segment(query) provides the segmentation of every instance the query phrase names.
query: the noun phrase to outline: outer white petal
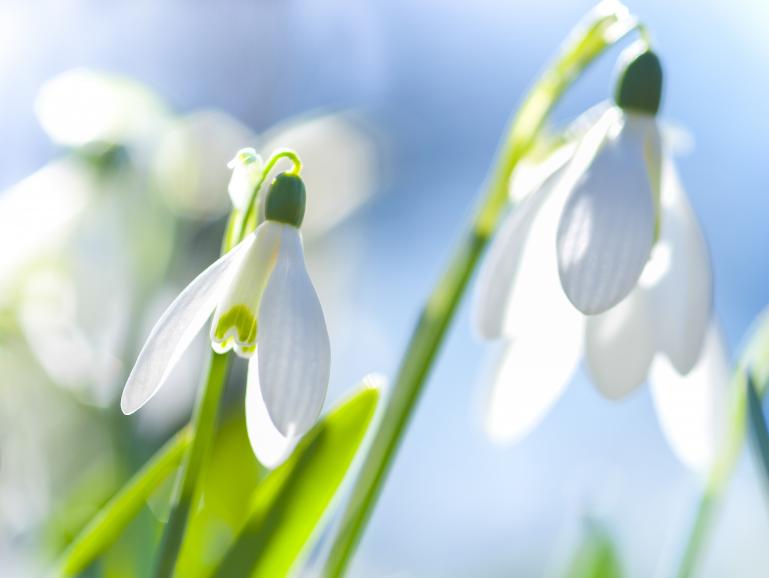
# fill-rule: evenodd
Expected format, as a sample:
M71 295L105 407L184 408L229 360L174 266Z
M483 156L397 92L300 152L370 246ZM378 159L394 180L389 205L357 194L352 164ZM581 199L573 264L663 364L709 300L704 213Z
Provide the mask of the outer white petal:
M171 304L155 325L140 353L124 388L121 400L121 409L126 415L135 412L151 398L163 384L176 363L210 315L217 302L230 282L240 263L254 240L254 235L250 235L241 243L212 264L190 283Z
M473 308L474 325L482 338L495 339L504 335L506 326L506 312L515 293L515 285L519 282L531 282L531 276L521 276L522 266L526 261L527 240L540 209L552 191L552 184L548 183L544 188L525 198L504 220L481 267L474 295ZM540 248L547 249L546 245L540 244Z
M552 324L574 313L574 309L564 295L559 283L556 257L555 236L567 189L562 186L563 171L557 171L545 184L543 189L528 197L518 209L508 217L494 243L481 271L475 296L474 311L476 325L482 336L489 338L504 336L509 338L520 337L550 330Z
M679 374L666 358L658 355L653 364L650 375L651 390L661 428L676 455L689 467L703 473L707 472L719 449L719 440L723 440L728 421L728 385L730 377L728 354L719 330L714 324L710 326L701 355L694 368L685 376Z
M564 209L557 236L559 273L564 290L574 305L586 314L600 313L619 303L635 286L649 256L654 236L655 219L653 179L648 172L654 165L651 158L658 154L658 136L653 119L624 114L621 123L611 128L602 146L590 163L581 167L573 161L575 184Z
M281 241L282 226L274 222L265 221L256 229L254 243L243 259L243 264L238 270L219 301L212 321L210 335L212 346L216 352L223 353L233 348L240 357L251 357L256 350L257 328L257 316L261 299L271 273L275 265Z
M698 358L712 317L712 274L708 247L693 211L687 200L675 169L670 162L665 167L661 201L662 207L661 236L641 277L640 284L648 288L652 302L658 349L667 355L677 371L684 374L691 370Z
M619 399L632 391L646 380L648 370L655 353L655 344L648 297L642 289L636 289L618 305L603 314L588 317L586 328L586 359L594 384L603 395L611 399Z
M246 394L246 423L249 439L253 450L257 458L265 467L274 468L280 465L292 452L301 436L293 435L283 435L274 425L267 410L262 394L259 379L258 359L254 357L249 361Z
M330 368L330 350L328 334L321 306L306 270L300 232L290 225L281 225L281 243L277 262L264 292L259 310L259 377L263 398L272 421L283 435L302 435L313 425L321 410L328 385Z
M542 420L550 408L560 397L569 381L582 355L583 317L572 308L569 315L562 318L556 327L550 326L549 335L544 332L530 335L525 334L507 345L496 366L485 418L485 428L491 439L499 443L514 443L528 435Z

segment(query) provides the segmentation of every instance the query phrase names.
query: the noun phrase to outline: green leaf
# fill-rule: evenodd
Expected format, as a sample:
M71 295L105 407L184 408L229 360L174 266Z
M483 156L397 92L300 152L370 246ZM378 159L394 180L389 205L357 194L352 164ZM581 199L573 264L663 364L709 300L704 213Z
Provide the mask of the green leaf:
M760 462L764 476L764 480L769 488L769 432L763 411L760 397L752 377L748 374L747 379L747 386L748 408L750 428L754 442L754 446Z
M215 577L222 578L241 576L279 578L288 574L319 522L342 481L364 437L380 397L379 389L369 384L333 410L308 433L288 460L268 475L254 493L248 521L218 568Z
M64 577L77 575L92 563L104 550L110 546L144 506L147 499L166 478L170 474L176 470L186 449L189 445L191 436L189 428L185 427L170 440L126 485L91 521L81 533L73 541L58 561L54 575Z
M266 475L266 471L255 458L248 439L245 422L244 403L235 403L233 409L223 421L218 430L207 466L202 474L200 506L190 517L176 569L176 575L188 578L211 575L247 521L249 513L248 506L255 490Z
M575 555L566 574L567 578L622 578L623 572L615 543L606 528L597 522L589 519L585 523L585 533L584 538Z

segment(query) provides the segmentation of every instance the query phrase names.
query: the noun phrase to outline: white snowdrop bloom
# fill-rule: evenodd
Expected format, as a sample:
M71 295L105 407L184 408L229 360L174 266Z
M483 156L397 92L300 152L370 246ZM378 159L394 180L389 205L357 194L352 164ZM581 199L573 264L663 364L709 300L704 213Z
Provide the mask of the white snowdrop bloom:
M248 430L255 454L265 465L274 466L285 458L298 440L315 423L324 402L330 372L330 345L322 309L306 269L300 232L305 206L305 187L297 175L283 173L276 178L267 195L265 219L256 230L192 281L171 304L152 330L126 383L121 402L123 412L130 415L147 402L163 384L182 354L213 312L210 336L213 349L220 354L232 350L241 357L250 358L246 400Z
M661 69L656 56L647 51L634 55L621 76L615 106L606 107L575 144L562 148L537 170L527 171L527 178L512 181L511 197L522 200L503 222L479 274L473 312L475 324L482 338L507 340L506 349L496 366L485 424L490 436L497 441L515 442L531 432L562 393L583 356L597 389L608 398L621 399L649 378L664 433L684 464L704 468L712 457L719 423L726 418L723 394L728 382L728 358L714 322L712 308L712 275L708 247L670 159L664 159L656 116L661 90Z

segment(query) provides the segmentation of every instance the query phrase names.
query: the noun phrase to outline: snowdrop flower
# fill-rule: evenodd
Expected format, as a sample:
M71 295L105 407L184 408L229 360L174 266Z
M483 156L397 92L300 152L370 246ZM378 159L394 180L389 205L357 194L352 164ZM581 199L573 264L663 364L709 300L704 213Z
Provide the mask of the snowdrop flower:
M728 377L728 360L712 314L712 277L708 247L670 159L664 158L656 114L660 104L662 73L658 58L651 51L634 49L620 75L615 106L606 107L575 144L562 148L543 165L543 171L530 173L528 182L513 180L511 196L521 198L521 188L529 192L502 225L481 270L474 305L475 325L484 339L506 339L505 350L496 368L485 426L497 441L517 441L529 433L561 395L583 354L597 389L609 399L623 398L650 377L655 404L663 430L680 458L691 467L705 468L712 459L725 405L722 401Z
M241 357L250 359L247 384L246 407L249 436L257 457L268 467L277 465L289 454L298 440L315 423L324 402L330 372L330 346L322 309L306 269L300 232L305 206L305 187L297 175L282 173L274 181L267 195L264 221L238 245L210 266L186 287L161 317L151 332L126 383L121 402L123 412L130 415L147 402L163 384L174 366L207 319L214 313L210 333L211 345L218 354L232 350Z

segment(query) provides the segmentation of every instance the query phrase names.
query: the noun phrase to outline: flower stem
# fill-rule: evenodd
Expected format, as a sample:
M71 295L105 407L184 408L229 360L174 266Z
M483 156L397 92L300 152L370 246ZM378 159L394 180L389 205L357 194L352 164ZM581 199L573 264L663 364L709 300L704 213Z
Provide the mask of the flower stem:
M251 195L243 210L233 209L229 218L222 246L222 255L228 251L256 227L259 219L259 193L267 177L281 159L291 160L293 166L287 173L293 175L297 175L301 172L302 166L301 160L295 151L287 148L282 148L273 152L265 164L259 177L253 188Z
M129 522L145 504L146 500L157 488L178 466L191 440L191 430L186 426L162 447L155 455L97 514L69 545L58 561L53 575L62 578L76 575L88 567L105 548L109 547Z
M372 436L372 443L353 488L322 575L328 578L335 578L343 575L359 541L390 467L395 454L458 305L480 258L508 202L508 185L510 177L517 164L533 147L550 112L565 91L589 64L608 47L633 29L637 24L619 3L602 4L589 15L587 22L577 31L556 60L545 72L524 101L501 147L489 178L487 190L456 253L425 304L404 355L378 429Z
M206 381L200 395L191 424L192 432L192 441L183 464L181 476L174 494L173 504L170 516L165 528L156 565L155 574L156 578L168 578L172 576L185 531L191 509L197 500L197 481L211 445L222 391L225 383L229 364L228 356L211 352Z

